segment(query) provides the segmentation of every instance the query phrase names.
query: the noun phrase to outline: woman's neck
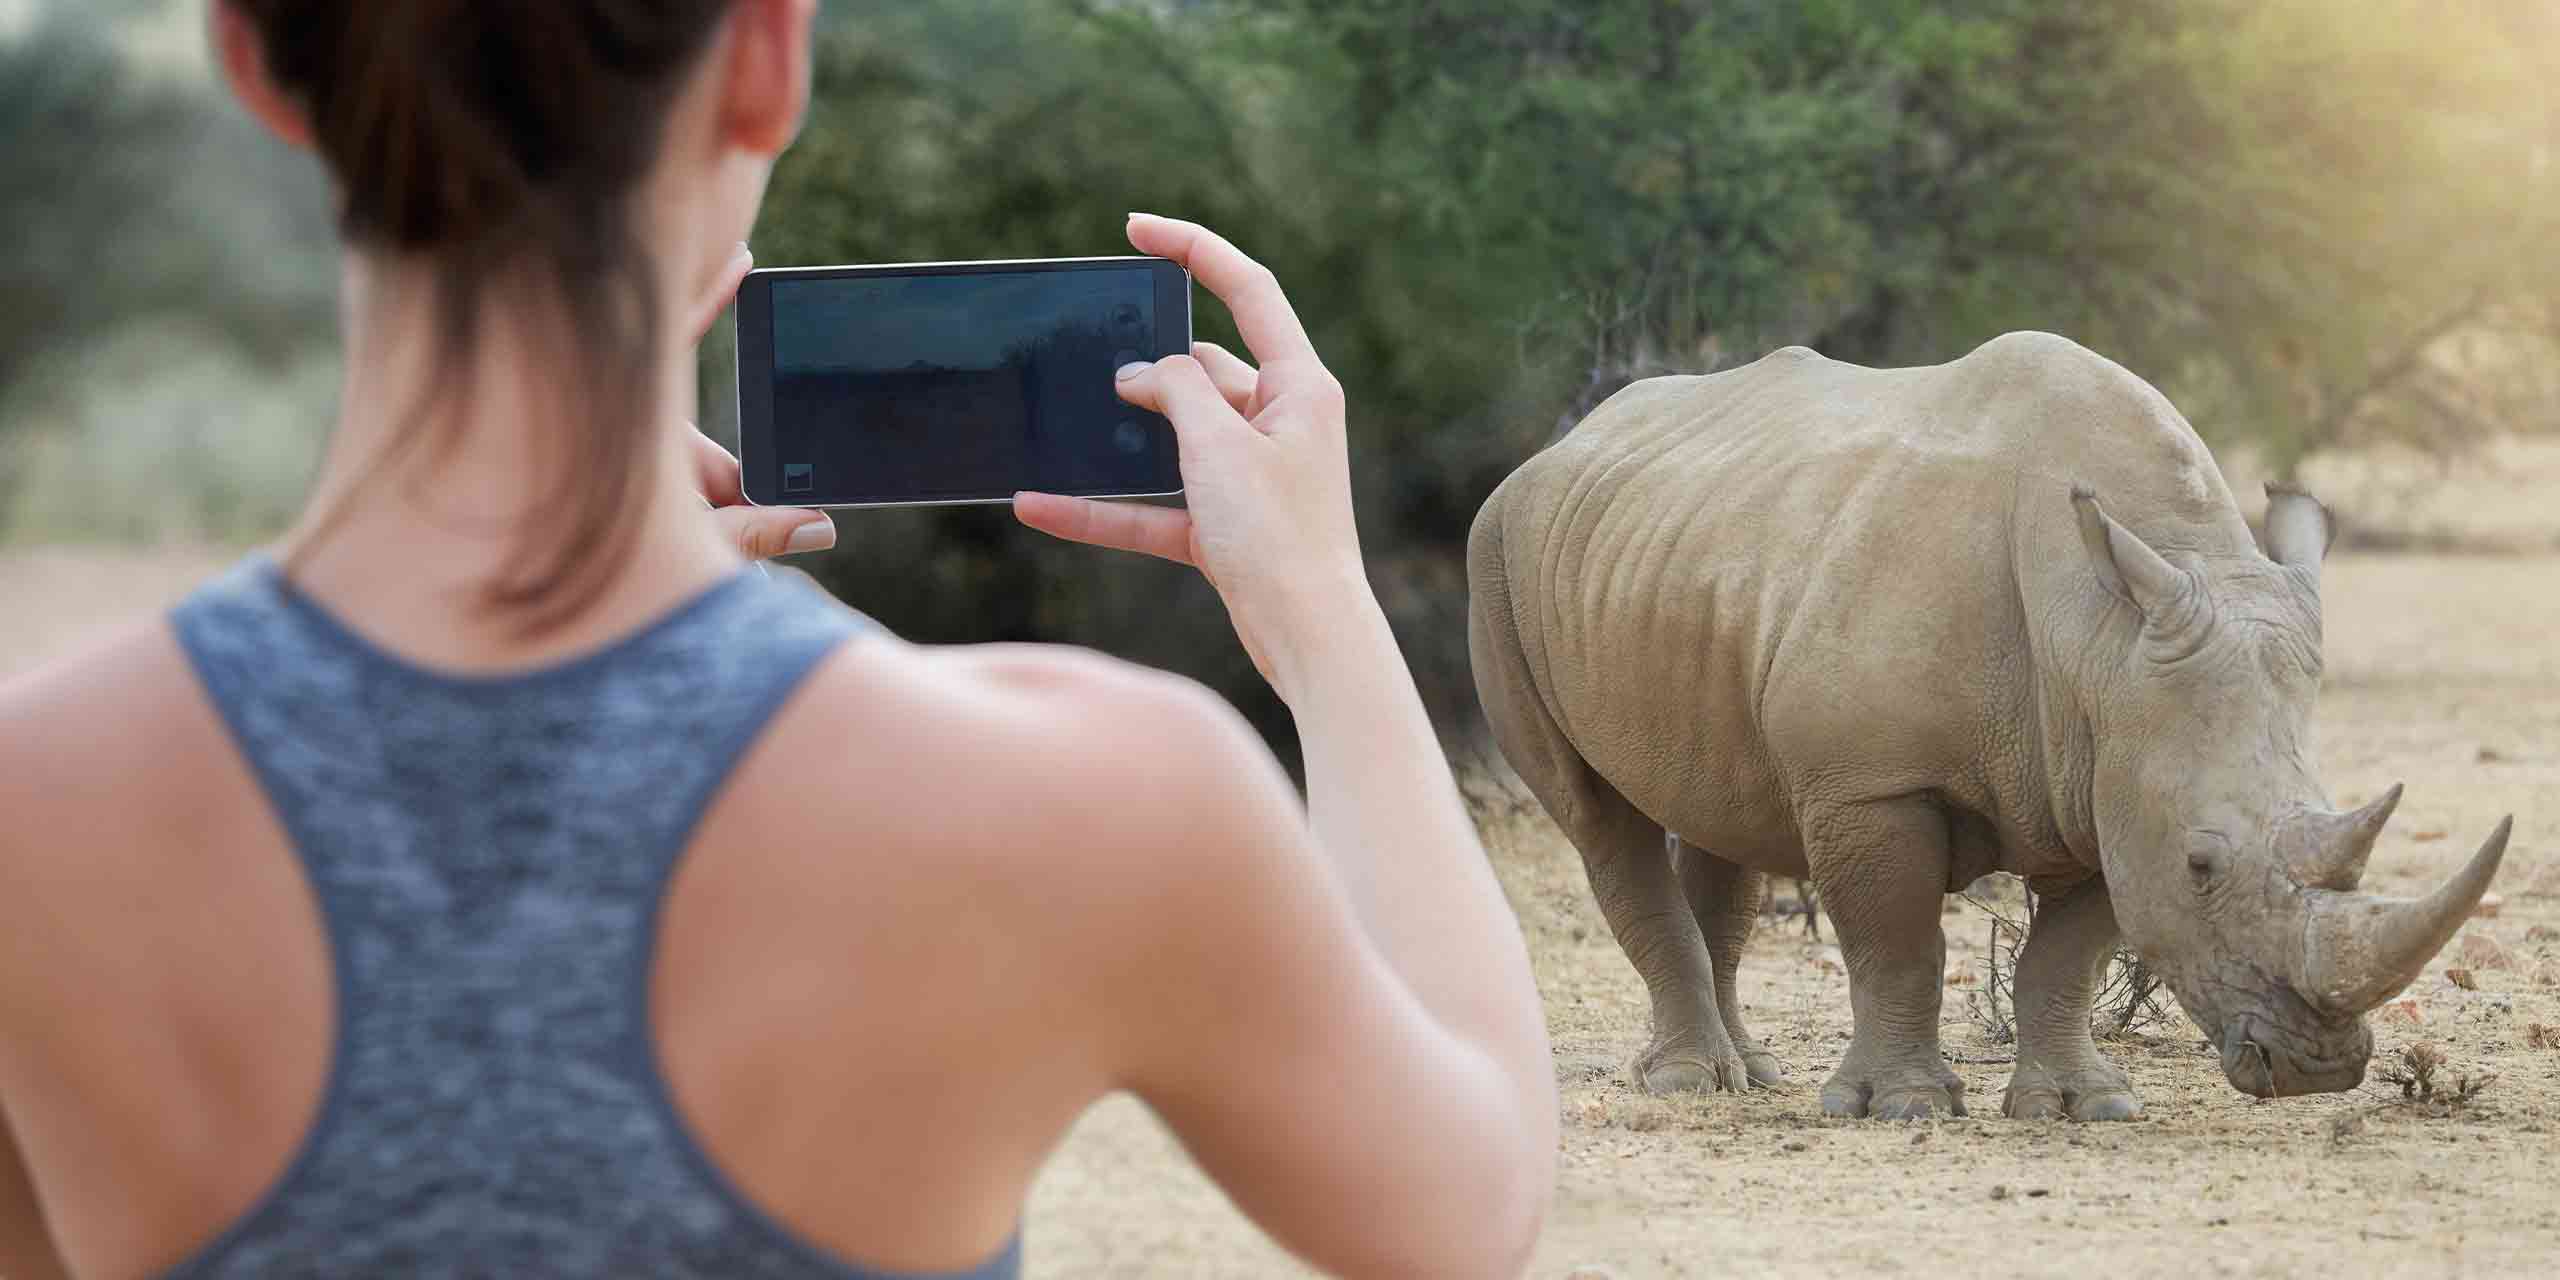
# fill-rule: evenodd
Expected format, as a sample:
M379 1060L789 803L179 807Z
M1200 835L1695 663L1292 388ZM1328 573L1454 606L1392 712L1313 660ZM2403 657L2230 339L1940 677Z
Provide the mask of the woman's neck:
M652 420L626 424L645 441L621 561L591 605L556 627L527 639L518 619L487 608L486 592L520 564L522 529L541 527L531 518L559 496L560 421L579 407L569 380L570 348L532 305L493 291L478 311L470 350L440 371L429 266L350 254L344 272L342 325L346 352L340 416L309 503L276 549L299 586L377 638L421 662L464 669L517 667L588 647L632 627L737 568L740 559L705 519L678 433L695 387L691 363L676 352L664 361Z

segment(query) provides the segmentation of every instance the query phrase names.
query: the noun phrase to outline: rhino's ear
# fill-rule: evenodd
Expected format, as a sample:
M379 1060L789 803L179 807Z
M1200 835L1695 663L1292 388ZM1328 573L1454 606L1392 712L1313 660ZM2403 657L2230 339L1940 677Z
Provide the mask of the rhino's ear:
M2265 544L2271 560L2308 573L2316 580L2322 559L2336 536L2336 523L2331 511L2307 490L2288 482L2267 482L2268 507L2265 519Z
M2107 517L2089 486L2075 484L2071 492L2082 539L2099 582L2110 592L2149 616L2180 597L2189 586L2185 575L2169 563L2139 537Z

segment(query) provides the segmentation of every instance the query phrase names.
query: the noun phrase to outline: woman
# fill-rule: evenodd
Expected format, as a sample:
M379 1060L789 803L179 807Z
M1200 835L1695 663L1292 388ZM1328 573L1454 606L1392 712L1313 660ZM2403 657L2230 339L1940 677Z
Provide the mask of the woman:
M1121 397L1170 416L1180 439L1188 512L1024 494L1015 509L1035 529L1199 565L1303 730L1308 806L1226 706L1187 683L1062 648L913 648L745 567L746 557L830 542L823 514L739 508L734 463L678 420L694 393L686 347L743 268L738 245L806 102L812 0L568 0L524 7L411 0L221 0L211 21L222 68L251 114L328 165L342 209L346 366L340 424L308 511L272 553L253 556L161 620L0 691L0 1273L23 1275L1009 1274L1025 1188L1082 1108L1115 1088L1143 1095L1241 1206L1285 1244L1326 1269L1395 1275L1517 1271L1547 1203L1554 1127L1551 1069L1525 955L1363 574L1349 507L1342 398L1270 274L1200 226L1133 215L1131 244L1183 262L1230 307L1260 368L1212 347L1121 372Z

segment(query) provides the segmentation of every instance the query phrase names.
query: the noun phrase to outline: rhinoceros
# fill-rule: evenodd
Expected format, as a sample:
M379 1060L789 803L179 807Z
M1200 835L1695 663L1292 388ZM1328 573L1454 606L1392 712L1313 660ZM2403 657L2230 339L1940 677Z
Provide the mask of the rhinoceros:
M2216 1046L2230 1084L2259 1098L2355 1088L2373 1049L2362 1015L2404 988L2469 915L2500 865L2510 820L2446 883L2418 900L2355 891L2399 786L2352 813L2334 809L2315 768L2311 714L2322 671L2320 571L2335 522L2307 491L2270 485L2262 550L2206 446L2164 395L2120 366L2062 337L2016 332L1937 367L1867 369L1792 346L1730 371L1632 383L1503 481L1471 528L1469 645L1475 681L1499 749L1580 853L1609 928L1650 991L1652 1033L1630 1068L1639 1088L1738 1090L1782 1082L1782 1066L1737 1016L1736 970L1771 874L1810 878L1833 921L1848 977L1855 1031L1820 1100L1827 1114L1894 1118L1965 1112L1962 1083L1940 1054L1943 895L1997 869L2025 878L2041 904L2014 973L2017 1061L2002 1108L2016 1118L2132 1119L2141 1101L2093 1042L2089 1013L2099 974L2121 936Z

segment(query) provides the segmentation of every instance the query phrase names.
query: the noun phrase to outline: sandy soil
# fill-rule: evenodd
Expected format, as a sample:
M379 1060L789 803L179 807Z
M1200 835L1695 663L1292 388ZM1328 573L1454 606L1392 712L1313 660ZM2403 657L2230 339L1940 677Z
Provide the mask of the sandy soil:
M2441 1117L2402 1103L2393 1087L2260 1104L2230 1090L2191 1029L2176 1023L2113 1046L2150 1109L2144 1121L2110 1127L1951 1118L1911 1125L1823 1119L1814 1095L1849 1033L1848 991L1833 948L1790 923L1763 928L1740 975L1747 1015L1798 1082L1778 1094L1650 1099L1631 1091L1622 1068L1646 1032L1643 992L1589 900L1577 857L1540 815L1482 784L1488 844L1529 933L1554 1036L1564 1111L1559 1199L1532 1273L1541 1277L1898 1274L2065 1275L2095 1267L2108 1276L2560 1274L2560 1049L2536 1047L2535 1025L2560 1026L2560 556L2502 557L2339 556L2327 571L2329 680L2320 713L2324 773L2338 798L2356 803L2405 778L2409 797L2372 862L2371 885L2410 893L2457 866L2502 812L2518 819L2496 914L2467 930L2503 952L2503 963L2471 963L2475 990L2446 979L2452 949L2408 991L2404 1010L2376 1020L2378 1062L2423 1039L2450 1058L2443 1075L2497 1073L2473 1104ZM1026 1227L1033 1275L1265 1276L1301 1273L1206 1182L1142 1106L1115 1098L1084 1119L1035 1190ZM0 676L165 603L216 563L204 556L0 550ZM1953 907L1945 1037L1978 1112L1995 1112L2010 1065L1966 1010L1983 970L1984 917Z

